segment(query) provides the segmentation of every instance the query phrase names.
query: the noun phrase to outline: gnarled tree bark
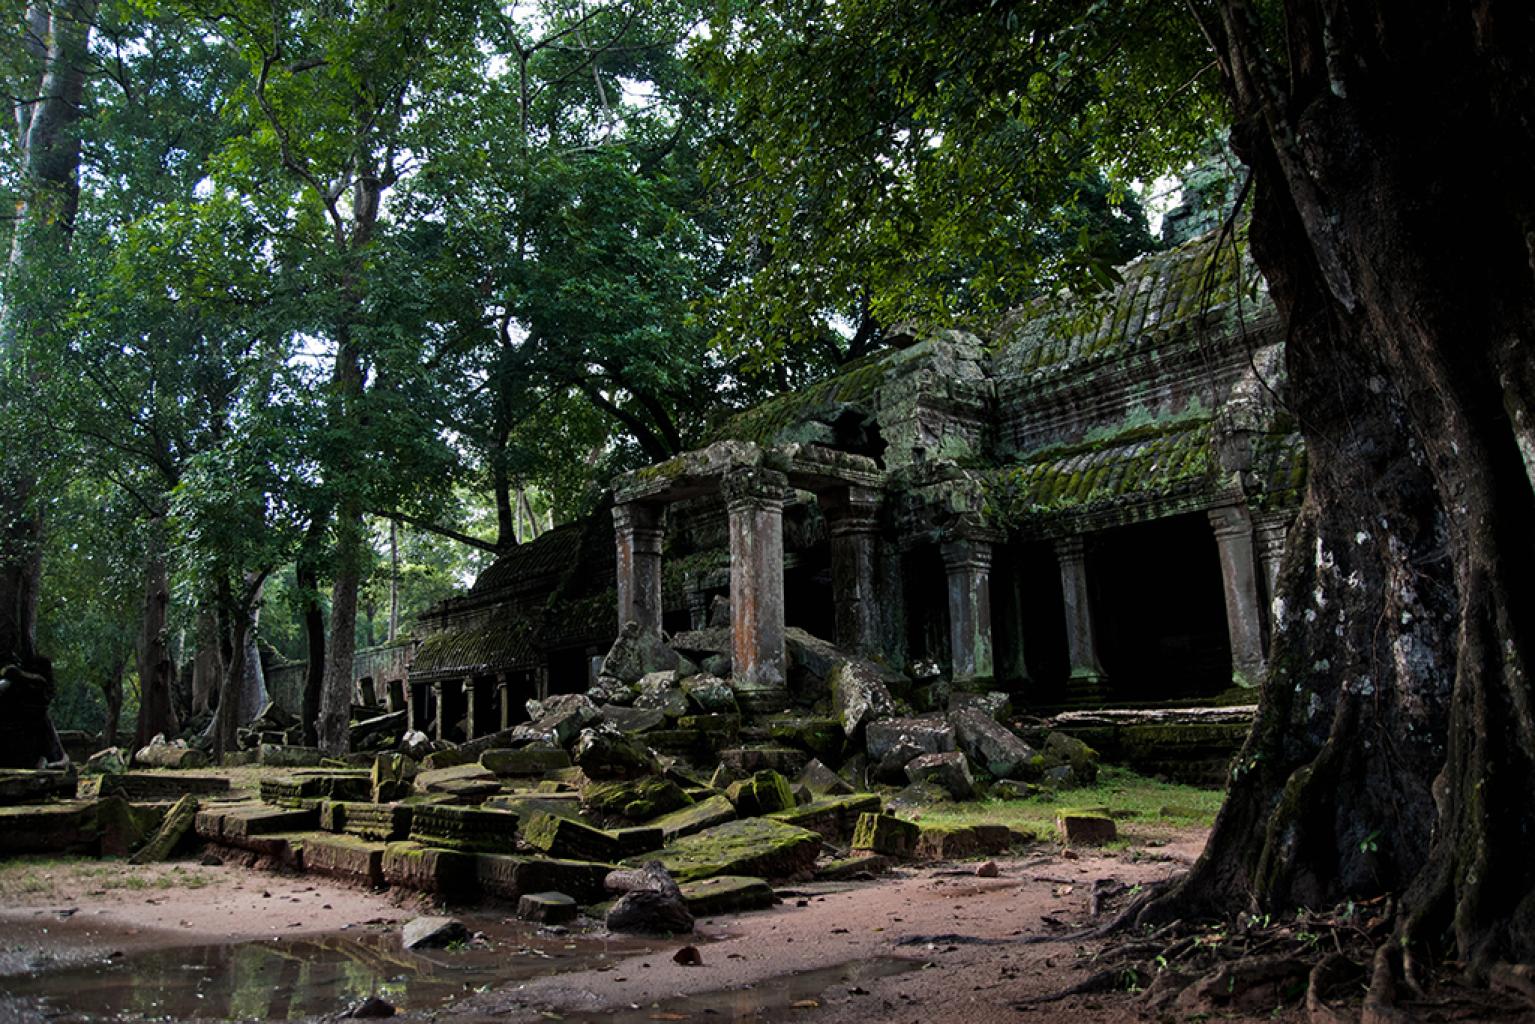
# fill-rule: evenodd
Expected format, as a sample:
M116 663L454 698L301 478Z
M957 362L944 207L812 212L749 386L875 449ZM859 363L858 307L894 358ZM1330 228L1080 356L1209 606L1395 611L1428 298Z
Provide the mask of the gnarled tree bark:
M1509 0L1437 3L1286 1L1282 40L1246 0L1203 6L1235 107L1234 147L1255 172L1250 245L1287 323L1291 400L1311 453L1308 493L1288 545L1276 607L1274 651L1254 731L1234 767L1230 793L1204 855L1177 892L1147 907L1142 917L1307 905L1388 892L1402 893L1395 947L1412 963L1427 950L1456 958L1479 980L1500 960L1535 960L1535 871L1527 841L1535 829L1535 720L1529 671L1535 636L1535 491L1532 487L1532 342L1535 338L1535 211L1528 183L1535 152L1535 11Z

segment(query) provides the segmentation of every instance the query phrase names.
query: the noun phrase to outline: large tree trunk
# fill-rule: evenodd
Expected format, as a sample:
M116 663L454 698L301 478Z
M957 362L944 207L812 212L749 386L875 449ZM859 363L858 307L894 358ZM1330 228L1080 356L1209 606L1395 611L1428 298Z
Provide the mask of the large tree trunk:
M1449 935L1455 948L1439 949L1480 978L1496 960L1535 960L1535 864L1527 850L1535 825L1535 721L1529 675L1535 608L1535 496L1530 471L1535 321L1535 228L1528 180L1535 148L1535 26L1529 6L1509 2L1321 5L1291 0L1285 43L1267 39L1244 2L1221 4L1224 58L1237 112L1233 143L1255 171L1252 250L1289 325L1290 396L1311 454L1308 494L1287 550L1276 610L1274 652L1254 731L1234 767L1231 791L1206 851L1181 890L1151 913L1233 910L1233 900L1269 909L1403 891L1396 948L1426 963L1422 947ZM1291 58L1285 73L1264 61L1286 45Z
M354 681L353 676L361 553L361 516L344 511L338 518L338 563L332 587L330 636L317 730L318 743L321 749L332 755L345 754L349 748L349 723Z
M195 624L195 651L193 663L192 681L191 714L195 719L210 711L213 696L219 686L220 670L219 641L217 619L213 612L205 608L198 612Z
M157 733L171 738L180 730L172 699L172 689L175 673L167 632L169 600L169 579L160 522L152 522L149 526L149 539L145 555L144 586L140 634L136 652L141 697L135 732L135 749L147 745Z
M37 450L23 435L30 411L13 405L25 381L26 335L46 316L45 309L55 289L46 288L54 260L67 249L77 207L80 145L77 129L86 77L87 47L94 2L28 5L22 30L25 50L37 61L37 78L23 87L35 90L35 101L18 103L15 109L21 168L21 183L0 308L0 440L0 663L13 658L30 669L36 667L36 614L41 562L42 517L34 501Z

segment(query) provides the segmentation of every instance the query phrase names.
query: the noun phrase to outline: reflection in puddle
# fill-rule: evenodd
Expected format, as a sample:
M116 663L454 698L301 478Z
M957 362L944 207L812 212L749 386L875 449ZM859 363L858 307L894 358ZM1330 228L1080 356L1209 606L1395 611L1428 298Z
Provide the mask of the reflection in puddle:
M590 1018L613 1024L648 1024L655 1021L705 1021L714 1024L768 1024L780 1021L813 1021L816 1017L806 1011L868 997L865 990L872 981L923 968L921 960L893 957L875 957L866 960L772 978L752 987L677 998L629 1012ZM878 1005L868 1007L871 1020L881 1019ZM583 1020L580 1016L567 1016L563 1019L573 1022Z
M402 1009L432 1007L485 988L544 975L598 966L603 960L632 953L637 944L570 936L550 936L502 928L491 934L489 946L451 951L402 951L397 930L366 934L186 947L133 954L25 976L0 977L0 1017L70 1021L185 1019L279 1020L340 1011L374 994Z

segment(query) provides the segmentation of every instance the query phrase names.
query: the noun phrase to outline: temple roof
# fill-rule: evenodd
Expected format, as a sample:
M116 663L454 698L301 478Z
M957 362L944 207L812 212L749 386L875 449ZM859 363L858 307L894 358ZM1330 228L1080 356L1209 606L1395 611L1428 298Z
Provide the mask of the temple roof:
M575 563L581 547L583 527L580 522L571 522L554 528L534 539L507 550L479 575L470 593L479 594L513 585L523 586L548 576L555 576L567 570Z
M460 677L526 666L538 659L535 641L537 623L526 617L499 617L490 621L452 627L429 634L422 640L411 669L412 681L444 677Z

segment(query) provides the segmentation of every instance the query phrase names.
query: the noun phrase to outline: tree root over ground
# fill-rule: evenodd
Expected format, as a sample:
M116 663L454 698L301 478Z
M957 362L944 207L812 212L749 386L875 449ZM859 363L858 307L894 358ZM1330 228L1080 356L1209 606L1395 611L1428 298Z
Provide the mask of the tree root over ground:
M1242 914L1226 923L1189 924L1179 921L1139 934L1129 934L1139 899L1107 925L1069 938L1090 939L1119 934L1120 941L1081 956L1090 975L1064 990L1019 1002L1020 1009L1076 996L1114 992L1136 992L1147 1019L1186 1019L1193 1014L1268 1014L1280 1007L1302 1007L1311 1024L1406 1024L1410 1022L1510 1022L1535 1020L1535 969L1527 965L1499 965L1489 987L1460 985L1455 964L1444 964L1434 984L1424 989L1405 982L1394 928L1395 906L1386 897L1360 904L1346 904L1328 913L1301 911L1282 919Z

